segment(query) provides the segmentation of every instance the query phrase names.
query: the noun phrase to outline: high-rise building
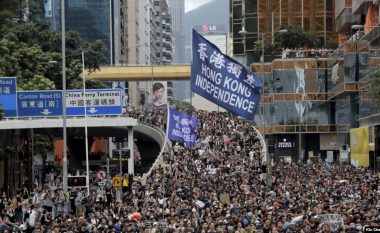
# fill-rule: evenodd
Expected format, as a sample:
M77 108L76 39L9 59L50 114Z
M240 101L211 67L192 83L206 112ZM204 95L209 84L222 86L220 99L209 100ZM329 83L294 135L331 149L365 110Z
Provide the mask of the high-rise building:
M110 62L110 14L111 10L110 1L105 0L101 1L95 1L83 0L79 1L71 0L67 0L65 3L65 11L66 15L65 18L66 22L65 27L67 32L70 30L79 32L83 39L93 42L97 40L102 40L105 48L105 53ZM44 6L52 12L50 19L55 30L60 30L61 26L61 5L60 1L51 0Z
M185 7L184 0L169 0L169 5L171 9L172 25L173 47L173 64L184 64L185 62L185 53L184 49L185 45L184 24Z
M232 36L233 44L233 52L234 56L239 56L244 63L249 64L254 61L257 61L257 57L254 52L254 47L255 41L260 40L262 36L271 41L275 32L279 31L280 26L297 26L304 31L314 31L323 40L325 45L328 39L335 35L334 18L334 1L330 0L268 0L264 1L260 0L230 0L230 32Z
M380 63L379 54L379 10L378 1L351 0L335 0L335 29L339 36L340 47L333 51L321 48L315 49L297 49L283 52L282 58L277 58L270 62L262 60L251 64L251 69L258 74L263 81L262 95L262 102L256 116L255 121L259 129L268 139L268 149L275 160L283 158L290 158L294 160L319 159L347 161L360 166L376 168L380 168L380 120L379 116L380 109L377 103L368 92L368 78L365 74L369 69L378 67ZM290 5L301 1L286 1ZM316 6L323 1L315 1Z
M79 32L82 38L91 41L102 40L105 48L105 54L108 59L110 65L160 65L171 64L172 60L172 20L169 6L166 0L99 0L95 1L89 0L66 0L65 4L66 20L66 31L71 30ZM151 94L152 84L141 84L138 82L128 82L130 83L114 86L125 86L129 104L133 106L137 106L141 104L141 99L147 99L147 95ZM60 2L56 0L47 0L45 4L45 18L51 21L54 29L59 30L61 23L60 10ZM172 85L167 83L168 98L172 101Z
M122 52L123 34L120 26L122 23L122 15L120 10L122 1L102 0L95 1L87 0L66 0L65 3L66 24L65 25L66 31L77 31L83 39L92 42L98 40L102 40L105 50L105 55L107 58L109 64L119 64L122 59ZM53 29L60 30L61 26L61 3L57 0L47 0L45 3L45 19L49 20L52 24Z
M150 41L151 55L151 65L164 65L171 64L173 56L172 55L173 48L172 37L172 21L171 12L167 0L152 0L151 3L150 21L151 27ZM161 83L166 87L167 100L169 104L173 104L173 86L171 81ZM153 91L153 84L152 89Z
M170 10L168 4L166 0L152 0L151 17L151 42L150 47L151 45L151 58L152 64L171 64L172 60L172 36L171 19Z
M185 25L184 21L185 13L185 7L184 0L169 0L169 4L171 9L172 20L173 42L173 64L186 64L185 43L185 38L184 29ZM190 97L190 81L173 81L173 98L176 100L182 100Z

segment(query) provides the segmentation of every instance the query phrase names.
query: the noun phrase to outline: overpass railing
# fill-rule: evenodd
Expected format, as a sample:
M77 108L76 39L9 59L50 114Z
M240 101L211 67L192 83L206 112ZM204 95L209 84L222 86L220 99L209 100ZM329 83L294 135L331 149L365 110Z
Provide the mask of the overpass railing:
M143 123L145 124L140 123L140 125L143 125L152 129L152 130L156 130L160 135L161 137L161 141L163 141L163 144L161 148L160 152L152 166L147 173L144 173L142 177L142 183L145 184L146 182L147 177L149 177L154 169L155 169L160 165L163 163L164 155L166 152L171 153L171 150L172 146L171 141L167 138L165 133L164 132L161 128L151 124Z

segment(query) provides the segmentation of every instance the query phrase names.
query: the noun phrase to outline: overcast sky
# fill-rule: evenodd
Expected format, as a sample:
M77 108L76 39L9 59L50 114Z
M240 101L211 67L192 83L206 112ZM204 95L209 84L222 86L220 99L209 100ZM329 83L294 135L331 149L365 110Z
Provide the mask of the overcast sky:
M185 0L185 12L192 10L212 0Z

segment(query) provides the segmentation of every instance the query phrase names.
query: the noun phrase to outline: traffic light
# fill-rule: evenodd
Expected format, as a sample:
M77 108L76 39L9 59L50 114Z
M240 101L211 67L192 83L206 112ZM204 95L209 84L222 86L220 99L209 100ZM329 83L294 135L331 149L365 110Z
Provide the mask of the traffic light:
M68 186L71 187L85 187L86 185L86 176L69 176L68 179Z

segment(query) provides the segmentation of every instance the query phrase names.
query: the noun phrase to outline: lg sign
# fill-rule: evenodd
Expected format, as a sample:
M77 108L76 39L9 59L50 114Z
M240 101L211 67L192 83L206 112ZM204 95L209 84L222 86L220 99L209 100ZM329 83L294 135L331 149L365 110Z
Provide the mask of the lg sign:
M216 25L206 25L206 24L202 26L202 28L203 32L214 31L218 30L217 29Z

